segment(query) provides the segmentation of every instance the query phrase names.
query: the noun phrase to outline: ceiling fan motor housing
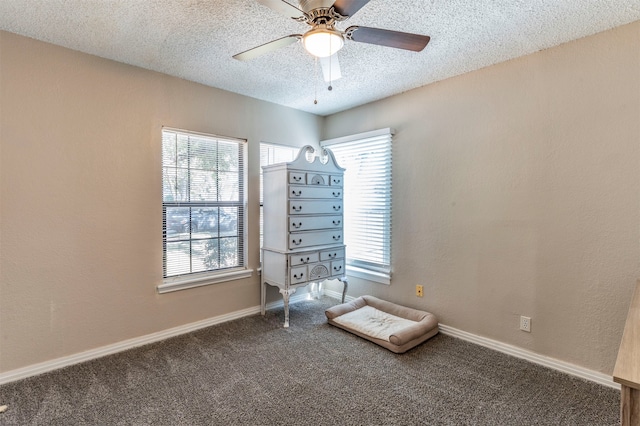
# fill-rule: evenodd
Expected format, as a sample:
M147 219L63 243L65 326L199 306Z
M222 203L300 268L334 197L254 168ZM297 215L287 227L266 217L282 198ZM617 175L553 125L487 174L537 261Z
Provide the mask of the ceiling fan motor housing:
M299 8L305 12L309 12L314 9L323 8L329 8L333 5L335 0L299 0Z

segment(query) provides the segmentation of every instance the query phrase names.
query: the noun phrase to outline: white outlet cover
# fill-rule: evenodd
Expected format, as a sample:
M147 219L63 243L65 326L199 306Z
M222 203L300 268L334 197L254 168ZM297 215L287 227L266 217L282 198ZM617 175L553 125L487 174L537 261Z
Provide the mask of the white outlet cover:
M527 332L531 332L531 319L530 317L522 316L520 318L520 330Z

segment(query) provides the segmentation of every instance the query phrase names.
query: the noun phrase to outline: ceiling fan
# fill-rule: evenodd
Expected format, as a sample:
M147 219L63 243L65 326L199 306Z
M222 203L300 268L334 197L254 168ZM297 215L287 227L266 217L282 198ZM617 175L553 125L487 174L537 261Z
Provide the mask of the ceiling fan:
M232 56L237 60L246 61L286 46L301 40L304 47L310 54L318 58L322 66L325 81L335 80L340 77L340 70L338 61L335 53L343 47L345 40L384 46L419 52L423 50L430 40L429 36L361 26L351 26L343 31L335 28L335 24L346 20L367 4L370 0L299 0L299 8L284 0L258 0L258 2L287 17L307 24L313 28L302 34L292 34L261 45Z

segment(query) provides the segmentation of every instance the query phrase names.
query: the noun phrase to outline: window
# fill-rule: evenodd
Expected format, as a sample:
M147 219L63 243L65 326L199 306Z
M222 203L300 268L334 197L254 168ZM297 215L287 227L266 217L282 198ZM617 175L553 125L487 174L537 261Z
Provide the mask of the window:
M274 144L266 143L261 143L260 146L260 247L262 247L263 241L263 217L262 213L263 209L263 181L262 166L264 166L278 163L289 162L294 160L300 148Z
M392 165L392 128L375 131L320 142L321 146L331 149L339 165L345 168L344 206L345 240L347 247L347 270L349 275L387 284L390 284L391 264Z
M246 274L245 256L245 141L168 129L162 130L163 235L163 284L158 287L159 292L170 291L250 276Z

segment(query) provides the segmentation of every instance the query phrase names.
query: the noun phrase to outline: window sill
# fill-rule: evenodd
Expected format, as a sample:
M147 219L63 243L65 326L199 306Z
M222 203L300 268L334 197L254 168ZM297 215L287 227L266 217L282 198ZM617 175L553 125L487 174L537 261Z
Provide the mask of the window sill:
M214 284L251 277L253 273L253 269L239 269L213 275L211 274L195 277L171 279L165 281L161 284L157 286L157 292L160 294L182 290Z
M347 276L366 280L375 282L387 285L391 284L391 272L384 272L374 271L362 268L351 266L346 266Z

